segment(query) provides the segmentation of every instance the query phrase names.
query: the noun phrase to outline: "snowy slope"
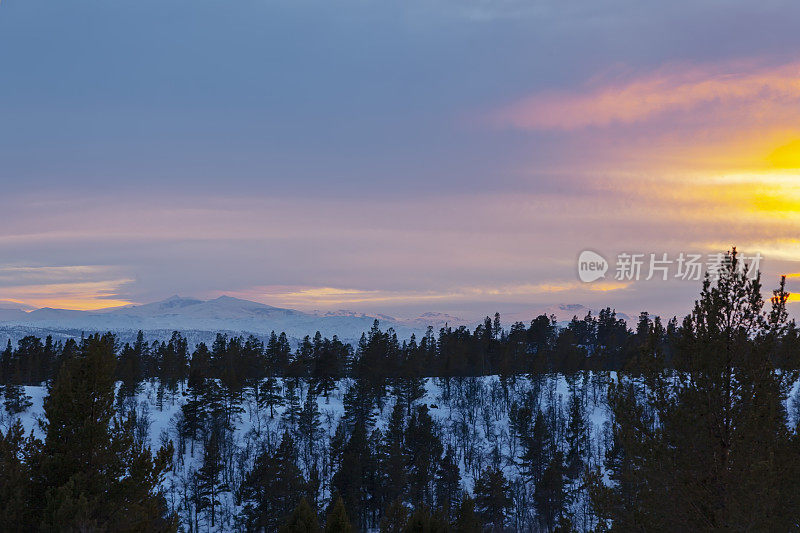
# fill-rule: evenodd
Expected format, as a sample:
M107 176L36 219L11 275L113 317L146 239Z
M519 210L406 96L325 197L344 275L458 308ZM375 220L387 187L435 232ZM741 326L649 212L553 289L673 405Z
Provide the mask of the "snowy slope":
M503 457L501 468L509 480L519 479L521 471L517 461L522 450L509 425L509 403L521 401L535 389L540 407L564 412L569 394L568 383L563 376L543 377L535 386L528 378L520 377L510 384L507 401L503 401L502 387L497 375L473 378L452 379L449 393L445 392L443 380L432 378L426 380L424 397L416 401L416 405L427 404L443 444L456 449L463 488L471 493L478 473L490 462L494 447L498 447ZM197 443L193 454L188 443L180 444L175 425L186 397L181 393L185 385L181 383L175 393L169 393L155 381L143 383L133 403L148 420L147 433L151 446L157 448L163 440L172 440L176 446L175 469L167 475L163 485L168 500L186 525L192 514L189 509L180 506L179 494L186 482L202 464L202 444ZM243 404L244 411L237 416L233 438L236 457L246 457L244 467L252 468L253 452L266 442L277 443L284 430L289 430L282 418L286 406L277 407L273 417L265 407L259 409L251 397L246 393ZM589 458L592 464L599 464L603 456L603 427L609 417L602 384L599 388L584 385L586 414L592 442ZM343 396L353 380L345 379L339 381L329 398L317 397L321 425L320 450L327 449L340 419L344 413ZM27 432L33 431L41 438L36 421L41 414L46 387L24 387L33 405L19 416ZM231 491L222 494L221 521L213 531L229 531L233 529L233 517L241 512ZM380 408L375 407L376 427L384 431L388 425L394 400L388 399ZM0 427L5 431L14 419L0 410ZM308 392L307 383L300 383L301 401ZM299 465L307 476L310 465L304 464L301 456ZM330 491L322 486L323 499L330 498ZM285 383L279 380L283 396ZM587 374L585 384L592 378Z

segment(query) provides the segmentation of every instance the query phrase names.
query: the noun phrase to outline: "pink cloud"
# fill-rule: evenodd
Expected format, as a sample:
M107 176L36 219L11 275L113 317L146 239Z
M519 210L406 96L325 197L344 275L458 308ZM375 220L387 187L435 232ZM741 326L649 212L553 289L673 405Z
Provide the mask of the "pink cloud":
M496 124L529 130L559 130L568 131L586 128L640 123L668 115L695 113L700 109L703 116L708 116L709 108L732 107L732 112L712 113L718 118L747 115L754 121L786 120L786 109L793 110L791 118L796 119L800 111L797 107L800 102L800 64L794 63L778 67L758 68L742 64L701 68L696 66L663 68L636 78L620 82L602 84L594 83L584 91L551 91L538 93L500 109L492 118Z

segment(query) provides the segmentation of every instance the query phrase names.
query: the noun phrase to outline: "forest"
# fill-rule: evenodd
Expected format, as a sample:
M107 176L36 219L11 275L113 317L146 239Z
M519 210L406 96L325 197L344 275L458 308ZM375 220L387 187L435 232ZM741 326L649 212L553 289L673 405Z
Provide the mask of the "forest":
M64 342L27 337L0 353L3 406L0 421L0 522L4 531L117 531L410 532L790 530L800 528L800 375L800 331L788 315L785 279L765 302L760 280L746 277L733 250L717 280L707 277L690 313L667 322L643 312L633 328L609 309L562 324L545 315L505 327L497 313L473 329L448 327L404 340L377 323L353 345L318 334L294 341L281 332L265 338L218 335L212 344L191 346L177 330L168 341L148 341L141 331L135 343L120 345L113 333L96 333Z

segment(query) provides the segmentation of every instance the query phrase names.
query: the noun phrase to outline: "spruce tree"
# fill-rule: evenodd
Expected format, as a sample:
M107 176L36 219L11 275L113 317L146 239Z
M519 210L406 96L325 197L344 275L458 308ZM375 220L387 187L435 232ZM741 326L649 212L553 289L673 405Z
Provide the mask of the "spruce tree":
M565 439L567 447L567 451L565 459L565 473L571 484L578 484L583 473L585 462L585 458L589 450L589 429L585 418L584 411L580 395L577 393L570 394L568 409L568 415L569 417L566 429Z
M318 342L315 337L315 353L312 376L315 390L323 395L327 402L329 395L336 387L336 380L343 374L347 359L349 345L343 344L335 334L332 340L326 339Z
M434 422L430 415L426 406L420 406L412 415L406 431L405 444L406 455L409 459L409 496L411 501L421 503L429 506L433 505L433 482L443 450Z
M260 408L268 407L270 412L270 418L274 418L274 414L275 408L283 405L284 399L281 393L277 379L273 376L269 376L259 384L259 393L258 400Z
M459 467L456 461L455 452L449 445L440 463L435 482L436 506L449 521L452 521L455 517L462 491Z
M21 421L17 420L4 435L0 430L0 523L5 531L14 532L23 532L36 528L36 522L31 513L31 471L28 463L27 450L28 444L25 440Z
M194 445L208 416L208 392L209 382L208 375L210 364L210 355L205 344L201 343L195 351L191 359L187 387L185 393L186 401L181 407L182 417L178 428L182 435L190 439L191 455L194 456Z
M502 471L488 466L475 482L474 492L475 496L475 507L483 522L494 532L500 532L504 531L507 518L507 512L511 505L509 484Z
M320 414L316 398L311 387L309 387L303 407L298 418L297 435L302 444L303 459L306 467L310 469L316 455L316 448L321 432Z
M528 432L527 428L520 436L524 451L520 459L520 463L523 469L523 473L531 479L535 486L542 478L551 458L553 445L553 439L551 431L542 411L537 409L536 415L532 430Z
M5 385L4 396L4 407L9 414L15 415L26 411L32 404L30 396L26 394L24 387L18 383L10 382Z
M353 533L353 527L350 522L346 511L343 499L337 495L334 499L326 518L325 527L325 533Z
M120 397L130 397L135 395L139 384L143 378L142 365L141 359L133 347L126 343L121 352L118 361L116 373L118 377L122 382L119 393Z
M453 526L453 533L481 533L483 529L481 521L475 511L475 500L468 496L461 499L461 504L458 510L457 518Z
M222 504L220 498L222 493L227 491L228 487L222 478L223 464L220 447L220 428L216 428L211 432L211 436L205 447L202 466L196 473L199 495L199 510L204 511L210 522L211 528L215 527L218 507Z
M7 341L6 347L0 356L0 377L3 382L8 382L13 375L13 361L14 353L10 337Z
M449 530L448 524L441 519L438 515L432 514L428 508L422 505L415 509L404 528L402 529L402 533L445 533Z
M297 385L295 384L293 380L288 380L286 391L286 408L283 414L282 419L284 426L287 430L295 431L297 426L302 409Z
M357 423L349 440L342 450L339 467L331 481L331 488L339 494L348 513L362 530L367 526L369 501L370 497L369 484L370 475L368 468L372 460L369 440L363 423Z
M655 363L642 377L622 375L609 389L614 446L606 464L614 485L594 484L593 491L594 504L605 525L624 530L735 530L788 531L797 527L800 505L797 432L788 428L784 402L789 385L797 379L797 371L775 368L774 355L786 333L795 326L787 320L785 280L774 293L770 312L763 310L760 277L750 279L735 250L728 254L714 283L707 275L699 300L678 330L674 356L675 372ZM663 353L655 349L650 355L653 360L663 359Z
M345 412L343 418L348 430L352 431L355 426L360 424L364 426L367 433L374 427L376 419L374 411L374 401L370 387L366 380L360 379L356 379L354 383L348 389L344 396L343 401Z
M552 456L550 461L534 491L534 503L538 519L544 530L550 531L554 529L562 517L566 515L566 507L567 499L563 461L563 454L557 450Z
M96 335L84 339L79 353L64 362L44 404L44 418L39 422L46 439L33 452L33 511L38 517L41 530L108 530L137 529L158 531L175 529L177 523L167 515L160 487L161 476L169 467L173 452L171 443L152 456L149 448L140 446L135 437L132 421L118 416L114 409L114 336Z
M312 509L305 497L303 497L298 505L288 519L287 523L280 527L279 533L318 533L320 530L319 522L316 514Z
M400 498L395 498L385 511L380 523L380 533L402 533L408 522L410 515L409 509L403 503Z
M412 376L397 378L394 388L394 394L397 398L399 403L401 401L405 405L407 417L411 415L414 402L424 397L425 393L425 382L424 378Z
M285 432L278 447L273 453L266 450L256 458L252 471L248 473L239 494L245 505L243 511L248 529L259 531L276 531L287 517L303 498L306 487L301 472L298 467L294 441L289 432Z
M406 469L408 458L404 447L405 435L405 425L404 408L400 402L396 402L392 411L387 429L383 437L379 450L382 475L382 495L384 502L401 501L406 492L407 486L407 474Z

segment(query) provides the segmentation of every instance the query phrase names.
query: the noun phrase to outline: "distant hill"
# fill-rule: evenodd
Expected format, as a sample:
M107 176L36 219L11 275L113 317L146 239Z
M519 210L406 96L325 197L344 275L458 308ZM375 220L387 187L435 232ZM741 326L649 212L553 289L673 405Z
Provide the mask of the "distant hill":
M404 321L387 315L371 315L350 311L318 312L308 313L296 310L277 307L227 296L206 300L174 296L165 300L147 304L118 307L94 311L83 311L43 308L28 312L22 309L0 308L0 333L15 340L26 334L42 335L53 334L58 338L78 336L83 332L106 331L122 332L122 339L139 330L150 333L151 338L167 337L171 331L194 332L200 340L209 337L203 333L225 332L236 333L252 333L259 336L268 335L271 331L284 332L290 337L298 339L319 331L325 336L338 335L341 340L355 341L378 319L383 329L394 328L400 338L408 338L412 333L423 334L428 325L439 328L449 321L463 323L461 319L447 315L429 314Z
M5 302L0 307L0 339L9 338L14 342L25 335L45 336L51 334L57 339L79 337L83 333L114 331L124 341L132 338L139 329L145 331L150 339L162 339L179 329L192 343L212 341L215 333L248 334L264 337L272 331L285 333L291 338L296 340L319 331L325 336L337 335L343 341L354 342L378 319L382 329L394 328L400 338L407 338L414 334L420 337L430 325L437 331L446 325L457 327L464 325L472 328L477 322L447 314L430 312L411 318L398 318L383 314L367 314L348 310L307 312L277 307L242 299L226 296L210 300L174 296L161 301L140 305L131 305L94 311L85 311L45 308L30 311L22 306L13 309L13 304ZM501 315L505 327L516 321L527 323L540 314L555 315L560 323L566 323L575 315L582 319L590 309L580 304L562 304L549 307ZM617 314L628 321L627 315Z

